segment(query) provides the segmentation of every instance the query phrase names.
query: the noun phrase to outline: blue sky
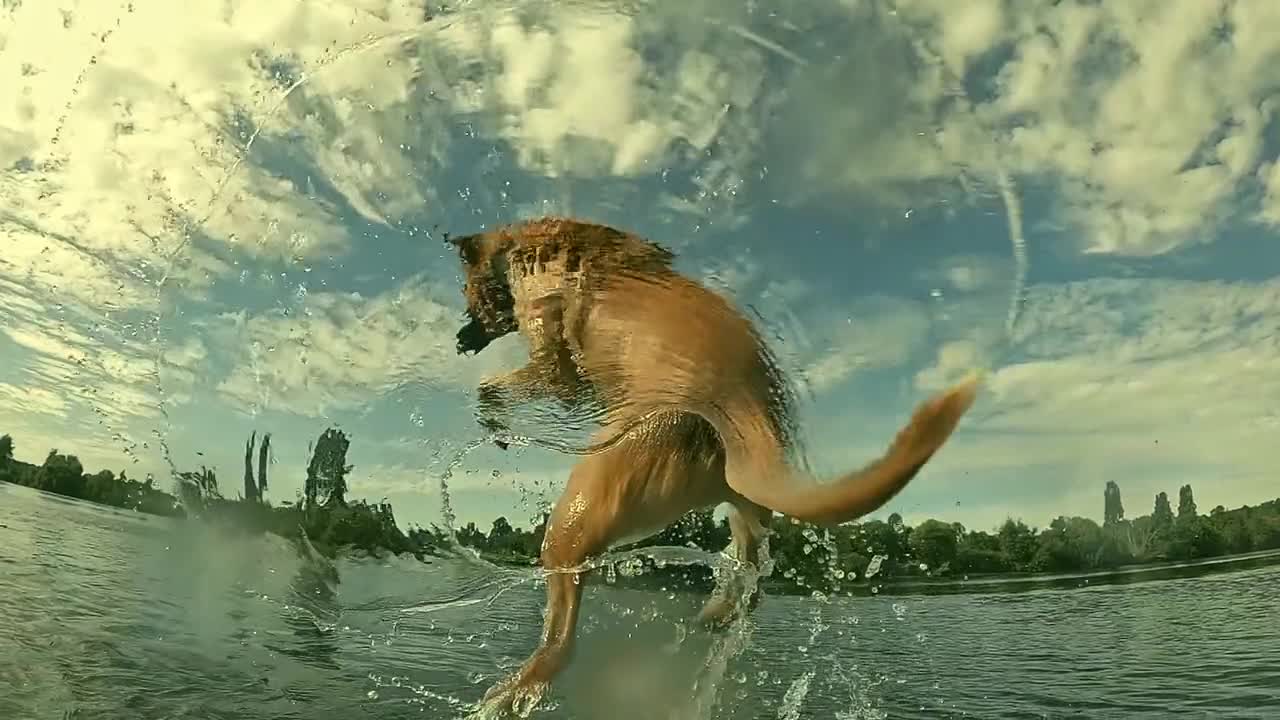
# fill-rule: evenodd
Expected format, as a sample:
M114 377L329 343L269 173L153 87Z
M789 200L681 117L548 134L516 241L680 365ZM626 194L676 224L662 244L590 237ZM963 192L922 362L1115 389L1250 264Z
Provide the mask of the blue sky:
M1280 6L1265 0L1109 4L830 0L794 9L716 0L648 6L542 3L503 9L463 3L443 15L415 0L233 2L189 8L158 0L135 0L131 9L25 3L0 15L0 85L19 89L0 116L0 431L14 434L20 458L38 462L51 446L78 453L87 467L156 474L210 464L234 494L246 435L271 431L276 455L270 497L289 500L301 487L308 443L332 423L352 435L353 495L392 501L402 523L440 521L442 473L457 461L449 489L461 520L525 519L553 497L573 458L540 449L460 451L481 435L470 418L472 391L481 378L522 362L520 341L510 337L471 359L455 355L452 335L462 323L459 267L440 239L532 215L564 212L626 227L676 249L682 269L761 313L804 398L803 419L812 465L830 473L877 455L913 406L936 388L978 367L990 372L981 400L952 442L890 507L914 523L930 515L986 528L1011 515L1041 526L1057 514L1100 515L1104 482L1119 481L1131 517L1149 511L1153 494L1191 482L1203 509L1275 498L1280 408L1280 82L1272 70L1280 60Z

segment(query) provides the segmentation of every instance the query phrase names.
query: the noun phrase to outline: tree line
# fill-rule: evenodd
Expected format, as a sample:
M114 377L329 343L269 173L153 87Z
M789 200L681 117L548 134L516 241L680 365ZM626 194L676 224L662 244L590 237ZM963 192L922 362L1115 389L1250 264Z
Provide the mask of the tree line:
M991 531L969 529L959 523L928 519L912 528L896 512L887 518L824 528L778 517L768 543L775 570L768 583L774 590L836 592L879 579L923 577L948 578L1027 573L1061 573L1109 569L1165 561L1190 560L1280 548L1280 499L1230 510L1218 505L1206 515L1199 512L1191 485L1179 488L1176 513L1166 492L1156 494L1149 514L1127 520L1119 484L1110 480L1104 485L1101 524L1087 517L1059 516L1041 529L1011 518ZM264 499L271 453L269 433L257 447L257 473L253 466L256 432L246 442L243 492L238 499L224 498L215 472L209 468L177 473L174 495L156 488L151 476L140 482L106 471L87 476L76 457L51 450L42 466L14 460L12 437L0 436L0 479L104 504L162 515L194 516L298 539L304 533L320 551L331 556L340 548L434 556L454 551L454 540L494 561L511 564L536 564L546 522L545 511L530 519L527 527L516 527L506 516L495 519L486 531L469 522L451 533L438 526L401 531L389 503L348 502L348 478L354 467L345 461L351 440L343 431L329 427L312 444L303 489L295 501L273 506ZM692 512L662 532L631 547L676 546L719 552L731 542L728 524L705 510ZM654 578L679 574L705 580L709 570L695 569L653 571Z
M1063 573L1104 570L1169 561L1195 560L1280 548L1280 499L1229 510L1219 504L1206 515L1199 513L1190 484L1181 487L1176 515L1165 492L1156 493L1150 514L1126 520L1119 485L1109 480L1104 487L1102 525L1087 517L1059 516L1042 529L1009 518L992 531L970 530L960 523L929 519L912 528L896 512L887 518L824 528L786 518L775 518L768 546L775 570L767 583L775 591L836 593L883 578L962 578L1022 574ZM471 522L456 530L458 541L499 562L536 563L546 519L545 514L528 529L515 528L505 516L496 519L487 533ZM717 553L728 545L731 537L727 520L716 521L712 509L693 512L659 534L631 547L686 546ZM665 573L700 577L708 573L699 570L669 569Z
M410 553L421 557L434 549L418 541L435 539L428 533L417 533L412 538L398 527L391 504L347 500L347 478L353 468L345 459L351 441L343 431L332 427L323 431L312 446L303 489L296 499L274 506L264 498L271 459L270 433L264 434L258 450L258 468L255 476L253 464L256 430L246 443L243 493L230 499L223 494L216 471L207 467L174 473L173 493L159 489L150 473L142 483L128 477L126 470L116 474L109 470L87 475L78 457L51 449L42 464L34 465L14 458L14 439L9 435L0 436L0 480L90 502L162 516L199 518L222 526L275 534L296 542L304 537L321 553L332 558L341 549L356 549L371 553Z

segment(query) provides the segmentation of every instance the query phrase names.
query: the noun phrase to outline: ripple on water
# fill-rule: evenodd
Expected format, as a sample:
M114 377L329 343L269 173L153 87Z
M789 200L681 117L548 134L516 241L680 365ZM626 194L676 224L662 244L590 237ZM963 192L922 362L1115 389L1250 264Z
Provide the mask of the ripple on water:
M457 717L507 668L531 650L540 629L543 587L526 572L506 577L478 565L456 562L340 562L337 587L317 586L288 546L271 539L236 539L170 521L151 522L18 489L0 488L0 594L7 602L0 619L0 677L0 717L106 718L242 718ZM914 718L959 717L1280 717L1280 673L1274 660L1280 629L1274 621L1280 589L1280 569L1260 569L1231 574L1077 590L994 595L838 599L828 603L769 596L759 609L750 645L726 670L713 718L777 717L795 704L801 717ZM628 708L676 708L695 694L694 682L714 639L678 625L695 611L701 597L588 586L580 655L554 693L559 706L546 718L651 717Z

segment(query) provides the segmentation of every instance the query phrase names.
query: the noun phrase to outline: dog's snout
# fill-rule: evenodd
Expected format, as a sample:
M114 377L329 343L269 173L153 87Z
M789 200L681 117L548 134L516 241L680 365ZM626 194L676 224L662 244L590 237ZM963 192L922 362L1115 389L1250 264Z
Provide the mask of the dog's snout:
M473 319L457 332L457 354L478 353L489 344L490 339L482 324Z

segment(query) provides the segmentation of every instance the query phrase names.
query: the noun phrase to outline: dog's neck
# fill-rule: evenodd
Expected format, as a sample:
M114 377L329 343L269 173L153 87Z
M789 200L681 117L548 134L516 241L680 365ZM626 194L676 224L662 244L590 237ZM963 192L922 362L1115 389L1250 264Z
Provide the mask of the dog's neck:
M567 291L576 293L581 291L584 277L583 267L578 263L571 263L565 251L551 254L539 248L539 252L517 250L508 254L506 272L507 280L516 304L520 306L552 294L563 294Z

